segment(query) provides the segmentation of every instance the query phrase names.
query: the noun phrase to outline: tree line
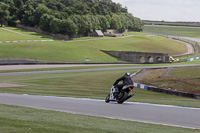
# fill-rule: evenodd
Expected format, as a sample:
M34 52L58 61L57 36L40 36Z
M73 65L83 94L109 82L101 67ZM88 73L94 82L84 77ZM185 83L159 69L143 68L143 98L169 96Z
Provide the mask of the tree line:
M80 34L84 34L98 29L104 31L108 29L115 29L122 32L126 29L137 31L143 31L143 24L140 19L135 17L128 13L127 8L123 8L121 4L113 2L110 0L0 0L0 24L6 23L11 26L15 26L18 23L28 26L34 27L38 27L43 30L49 32L56 33L65 34L70 36Z

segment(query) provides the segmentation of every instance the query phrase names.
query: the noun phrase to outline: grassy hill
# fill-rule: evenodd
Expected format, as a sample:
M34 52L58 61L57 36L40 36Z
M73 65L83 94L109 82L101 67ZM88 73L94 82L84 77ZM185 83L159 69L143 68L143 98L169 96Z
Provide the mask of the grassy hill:
M152 32L157 33L170 35L179 36L188 37L200 39L200 27L191 27L175 26L156 26L150 25L152 26L144 26L144 31Z
M181 43L173 41L163 37L151 35L150 34L135 32L129 32L125 34L130 34L134 36L123 38L118 37L118 38L105 37L104 39L98 38L97 40L79 41L61 41L59 40L51 42L28 42L6 43L0 43L0 58L20 58L35 59L40 60L44 62L61 62L76 63L80 63L84 62L86 58L90 58L90 62L105 62L103 63L124 62L119 60L100 51L101 50L129 51L148 52L168 53L170 55L178 54L186 52L186 47ZM15 33L7 31L0 29L0 41L29 40L50 39L50 37L41 35L36 33L20 30L16 28L8 28L17 31L24 34L20 34ZM26 34L32 37L23 35Z

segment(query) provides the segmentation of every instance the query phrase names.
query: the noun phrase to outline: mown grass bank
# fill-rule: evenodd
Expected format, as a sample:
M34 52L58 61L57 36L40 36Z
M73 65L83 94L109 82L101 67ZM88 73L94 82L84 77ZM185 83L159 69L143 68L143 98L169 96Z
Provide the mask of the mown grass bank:
M21 32L19 32L23 34L20 34L4 30L0 28L0 41L13 41L28 40L42 40L51 39L49 38L41 38L43 37L38 35L40 34L35 33L27 32L26 35L22 35L25 33ZM13 28L7 28L10 29L15 29ZM17 31L20 29L16 30ZM27 34L28 33L30 34Z
M80 42L67 42L63 41L43 42L29 42L7 43L1 43L0 46L1 47L0 52L0 58L17 58L36 59L40 62L59 63L59 62L66 63L85 63L87 58L91 60L86 63L118 63L122 61L101 51L102 50L125 51L151 52L162 53L167 53L170 55L185 53L187 49L185 45L181 43L173 41L163 37L157 36L150 36L138 35L140 36L135 36L124 38L112 38L108 37L108 39L99 40L95 40ZM9 34L9 38L7 40L13 36ZM134 35L135 33L129 33ZM136 33L137 34L141 33Z
M48 35L38 33L29 31L14 27L5 27L6 29L11 30L15 32L21 33L27 35L31 36L32 37L44 39L57 39Z
M137 122L110 119L104 118L87 116L83 115L71 114L53 111L49 111L33 109L23 107L19 107L6 105L0 105L0 113L1 111L0 120L0 133L36 133L123 133L132 132L141 133L161 133L159 132L166 133L196 133L200 132L200 130L197 130L182 128L166 126L152 124L148 124Z

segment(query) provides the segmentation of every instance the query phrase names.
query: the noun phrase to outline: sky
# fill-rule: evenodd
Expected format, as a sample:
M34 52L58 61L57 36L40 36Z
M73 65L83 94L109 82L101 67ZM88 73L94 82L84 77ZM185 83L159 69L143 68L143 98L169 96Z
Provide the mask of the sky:
M150 20L163 21L161 20L168 21L179 21L196 22L200 22L200 0L112 0L113 2L120 3L124 8L125 6L128 8L128 12L132 14L134 16L139 18L143 20Z

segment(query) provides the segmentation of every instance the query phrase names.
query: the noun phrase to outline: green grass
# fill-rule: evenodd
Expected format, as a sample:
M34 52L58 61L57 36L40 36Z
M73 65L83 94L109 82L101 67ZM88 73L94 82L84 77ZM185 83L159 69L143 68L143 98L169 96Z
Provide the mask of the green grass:
M38 38L45 39L43 40L48 39L54 39L56 38L51 38L53 37L47 35L34 32L24 30L19 28L13 27L6 27L6 29L7 29L18 32L24 34L32 36Z
M144 52L148 52L165 53L169 53L169 55L171 55L177 53L181 53L185 51L186 49L186 48L183 44L175 42L166 38L158 36L147 37L139 36L135 36L131 37L125 38L120 38L101 40L94 42L96 41L84 42L81 44L85 45L87 45L86 44L91 47L95 47L99 49L107 50L126 51L131 51ZM176 48L180 47L179 48L181 49L174 49Z
M12 41L27 40L45 40L48 38L38 38L42 36L38 36L37 32L36 34L35 32L34 36L27 36L15 33L1 29L0 30L0 41ZM10 29L9 27L8 29ZM30 33L29 31L28 33Z
M8 43L0 43L0 58L18 58L37 59L38 61L56 63L56 62L77 63L86 63L85 58L90 58L90 63L109 63L124 62L117 59L100 51L101 50L125 51L151 52L163 53L167 53L170 55L183 53L186 51L186 47L181 43L173 41L163 37L157 36L148 36L148 34L137 32L129 32L125 34L132 34L137 36L125 38L120 38L104 37L108 39L101 39L89 41L79 42L67 42L63 41L45 42L30 42ZM7 41L26 40L30 40L47 39L51 39L47 36L32 32L25 31L17 28L9 27L5 27L11 30L36 37L40 38L34 38L18 34L0 29L0 41ZM73 40L82 40L89 39L92 37L84 37L82 38L77 38Z
M176 77L175 79L179 81L182 85L177 86L183 90L189 91L191 92L200 94L200 75L199 77L200 73L200 67L188 67L184 68L177 68L169 74L171 75L169 76Z
M101 50L127 51L151 52L165 53L169 53L169 55L184 53L186 50L186 46L178 42L175 42L166 38L158 36L147 37L145 36L135 36L127 38L111 38L102 40L98 40L82 42L66 42L62 41L46 42L31 42L9 43L1 43L0 46L1 47L0 52L0 58L20 58L35 59L42 60L48 62L79 62L84 63L86 58L90 58L90 62L105 62L103 63L123 62L119 60L100 51Z
M56 41L52 42L33 42L13 43L8 43L0 44L1 49L0 50L0 58L18 58L37 59L38 61L47 62L59 62L74 63L78 62L79 63L84 63L86 58L90 58L91 63L92 62L123 62L106 54L102 52L98 49L94 47L87 46L80 43L78 44L71 43L60 41Z
M168 77L165 75L163 75L163 77L158 76L165 71L169 71L172 69L162 70L155 70L149 75L148 75L143 79L145 82L152 83L157 86L161 88L167 89L171 88L170 89L182 92L186 92L196 94L200 94L200 86L200 70L199 72L200 67L199 66L193 67L176 68L172 71Z
M152 32L157 33L171 35L179 36L188 37L200 39L200 27L184 27L178 26L180 27L168 26L144 26L144 31Z
M133 69L131 70L106 71L76 72L71 73L51 74L24 75L12 76L1 76L0 79L1 83L12 83L26 85L28 85L24 87L2 88L0 88L0 92L7 93L25 94L38 95L62 96L67 97L78 97L85 98L100 99L104 99L109 92L111 87L115 80L121 76L128 71L132 73L136 72L139 69ZM132 101L139 102L152 103L172 105L186 106L195 107L200 107L200 103L199 100L180 97L164 94L146 91L141 89L135 88L134 92L135 96L130 100Z
M152 124L148 124L137 122L110 119L90 116L80 115L71 114L59 112L33 109L23 107L19 107L6 105L0 105L0 113L1 111L0 120L0 133L57 133L120 133L125 132L125 133L129 132L133 133L161 133L159 132L166 133L196 133L200 132L200 130L197 130L182 128L166 126Z
M184 68L179 68L173 69L175 70L171 72L170 75L170 76L177 77L183 77L198 78L200 75L200 70L199 72L200 68L200 67L186 67Z

